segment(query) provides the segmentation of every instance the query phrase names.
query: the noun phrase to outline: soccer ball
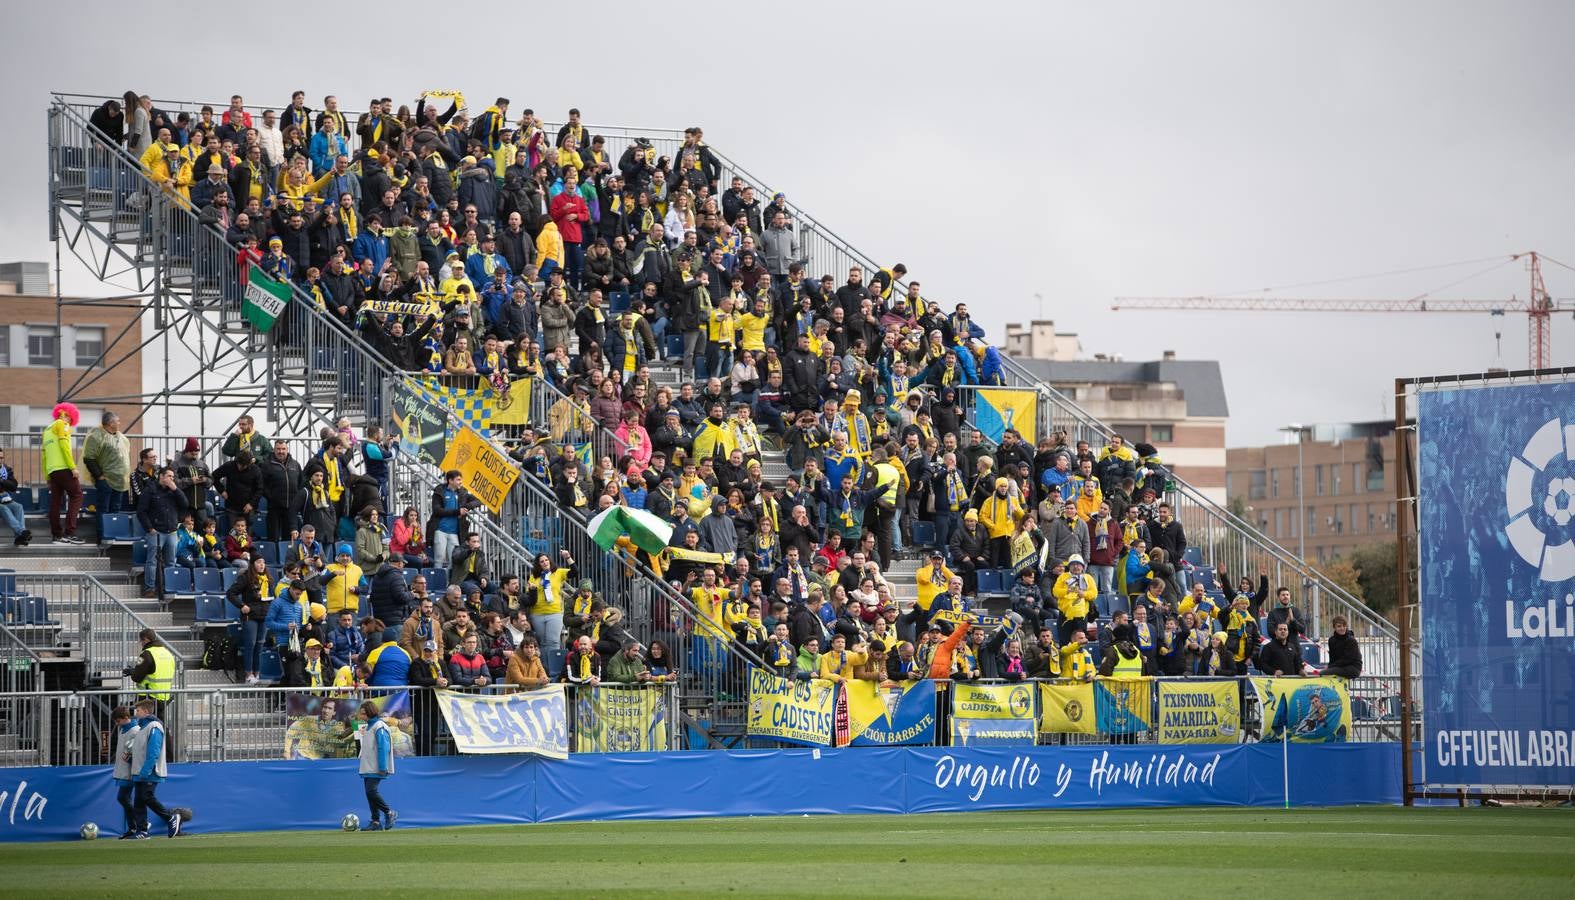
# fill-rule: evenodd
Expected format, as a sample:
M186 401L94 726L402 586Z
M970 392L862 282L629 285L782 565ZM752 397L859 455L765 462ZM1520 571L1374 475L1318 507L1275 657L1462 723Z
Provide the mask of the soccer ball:
M353 814L346 814L341 821L341 827L344 832L355 832L359 830L360 824L358 816Z
M1550 481L1544 501L1544 512L1554 520L1557 525L1562 526L1568 525L1575 514L1575 478L1565 478L1555 477Z
M79 830L80 837L84 840L95 840L98 836L99 830L96 823L89 822L82 825Z

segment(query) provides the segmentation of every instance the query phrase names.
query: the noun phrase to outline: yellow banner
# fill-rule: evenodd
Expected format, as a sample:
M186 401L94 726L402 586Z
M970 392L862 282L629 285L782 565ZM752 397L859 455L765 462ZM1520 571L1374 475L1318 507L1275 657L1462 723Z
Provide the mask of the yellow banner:
M1237 743L1240 738L1240 690L1236 681L1186 683L1162 681L1159 690L1158 742L1163 744L1178 743Z
M575 752L654 752L669 750L668 731L671 720L665 693L661 688L606 685L593 687L580 686L576 690Z
M1262 718L1266 740L1278 740L1288 730L1290 741L1301 743L1341 742L1349 741L1351 716L1349 695L1344 679L1331 676L1309 678L1297 677L1252 677L1251 681L1262 705Z
M832 746L837 684L833 681L817 679L808 682L781 678L764 669L750 667L749 705L746 734L821 746Z
M358 311L380 314L402 316L441 315L441 307L434 299L430 302L425 303L376 300L366 300L358 307Z
M1093 684L1086 683L1061 684L1039 683L1040 709L1039 731L1043 733L1080 734L1096 734L1096 721Z
M511 487L519 477L520 471L508 457L498 451L472 429L462 427L450 443L442 464L443 469L461 471L465 487L495 513L499 513Z
M495 394L490 425L495 426L509 425L522 426L529 424L530 405L533 387L533 379L530 375L510 381L504 390Z
M953 714L964 718L987 719L1032 720L1034 715L1032 686L1028 684L980 685L959 683L953 685Z

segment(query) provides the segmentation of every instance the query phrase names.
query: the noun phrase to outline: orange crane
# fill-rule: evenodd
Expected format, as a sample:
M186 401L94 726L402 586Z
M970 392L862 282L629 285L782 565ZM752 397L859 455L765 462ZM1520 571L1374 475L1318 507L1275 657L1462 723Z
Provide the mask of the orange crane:
M1508 300L1434 299L1424 296L1408 299L1326 299L1247 297L1117 297L1111 310L1135 309L1156 310L1209 310L1378 313L1427 312L1507 314L1511 311L1528 315L1529 349L1528 356L1532 369L1547 368L1551 354L1551 314L1575 309L1575 304L1553 300L1546 290L1541 269L1541 256L1535 250L1511 255L1505 262L1527 260L1530 274L1530 292L1527 300L1512 297Z

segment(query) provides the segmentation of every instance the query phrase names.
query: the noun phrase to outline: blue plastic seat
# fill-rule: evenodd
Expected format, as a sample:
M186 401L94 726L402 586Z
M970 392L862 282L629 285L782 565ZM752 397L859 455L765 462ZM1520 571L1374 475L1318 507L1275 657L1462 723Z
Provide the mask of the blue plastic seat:
M140 540L132 544L132 566L139 569L145 566L147 557L147 547L145 543Z
M1201 549L1196 546L1188 546L1183 553L1183 559L1195 566L1202 565Z
M283 674L280 656L277 650L272 648L265 648L261 651L258 676L263 681L277 681L282 678Z
M101 536L105 541L118 542L129 542L135 539L136 535L135 530L136 524L132 516L124 513L106 513L103 518L103 532Z
M1215 570L1209 566L1195 565L1189 572L1188 581L1189 587L1193 584L1202 584L1207 592L1215 592L1218 588L1215 578Z
M36 596L22 598L24 604L23 623L27 625L38 626L59 626L59 622L50 618L48 610L47 600L43 597Z
M237 621L236 612L227 602L224 596L213 594L200 594L195 598L194 611L194 620L200 623L218 625L231 623Z
M1315 667L1322 665L1322 657L1320 645L1312 641L1306 641L1301 644L1302 656L1306 663Z
M0 568L0 596L8 596L18 594L17 583L17 577L14 569L4 568Z
M226 566L218 570L221 575L221 582L223 591L227 592L237 579L239 574L238 570L231 566Z
M422 573L427 579L429 592L435 596L440 595L445 591L448 585L448 573L446 569L433 567L422 569Z
M223 594L226 588L223 582L222 570L213 568L201 568L193 571L193 590L198 594Z
M254 548L256 553L262 557L269 565L282 565L283 563L280 544L274 541L260 541L256 542Z
M936 530L935 523L924 521L912 521L911 526L911 533L912 541L916 546L931 547L936 546Z
M167 566L163 569L164 591L165 595L188 596L196 594L192 569L182 566Z

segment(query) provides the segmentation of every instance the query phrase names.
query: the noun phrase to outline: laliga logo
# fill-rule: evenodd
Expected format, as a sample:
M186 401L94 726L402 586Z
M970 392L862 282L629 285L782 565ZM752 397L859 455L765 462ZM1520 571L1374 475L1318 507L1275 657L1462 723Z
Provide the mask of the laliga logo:
M1527 564L1537 568L1542 582L1559 583L1575 578L1575 542L1565 539L1550 544L1549 537L1533 521L1534 501L1533 486L1537 473L1545 471L1561 455L1569 459L1575 444L1575 424L1564 427L1558 417L1547 421L1530 438L1519 456L1511 459L1506 480L1506 509L1510 520L1505 531L1512 547ZM1575 596L1566 594L1562 606L1551 596L1544 605L1523 606L1513 600L1506 600L1506 633L1509 638L1575 636ZM1549 481L1540 507L1554 525L1562 529L1575 517L1575 478L1554 476Z

